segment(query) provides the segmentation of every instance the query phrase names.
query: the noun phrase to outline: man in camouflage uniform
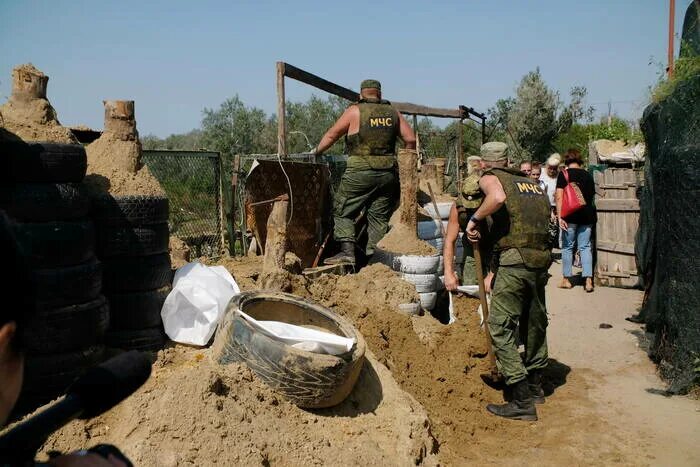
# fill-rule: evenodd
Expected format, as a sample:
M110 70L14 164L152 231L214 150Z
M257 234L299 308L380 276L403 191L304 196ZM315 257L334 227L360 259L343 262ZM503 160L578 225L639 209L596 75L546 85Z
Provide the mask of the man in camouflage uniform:
M399 187L396 157L396 143L400 136L407 149L415 149L416 138L412 129L398 111L393 108L389 102L381 99L381 84L375 80L366 80L361 83L360 101L350 106L321 139L314 153L321 154L335 143L340 137L345 136L348 155L347 168L342 178L334 200L334 239L340 243L341 252L325 260L326 264L355 263L355 229L354 220L365 208L368 224L368 238L366 254L371 255L377 242L386 234L390 217L398 199Z
M489 404L486 409L496 415L510 419L537 420L535 403L545 401L541 383L541 372L548 364L546 336L547 318L545 300L545 290L551 258L551 253L547 230L550 212L547 196L538 184L516 169L507 168L507 144L492 141L482 146L481 153L485 170L478 183L485 198L468 222L466 230L469 240L476 241L480 238L479 228L487 216L491 216L492 224L489 235L495 245L493 249L497 270L490 272L486 279L487 287L493 286L488 324L499 369L512 391L512 401L502 405ZM525 349L524 362L518 352L516 332L519 324L522 329Z
M443 258L454 258L455 243L458 238L458 234L465 231L469 219L481 204L482 195L479 185L480 174L475 172L466 177L462 183L457 202L451 208L443 249ZM477 285L476 266L473 245L464 235L462 239L464 254L462 258L457 258L456 263L463 262L463 268L461 272L462 285ZM445 285L448 291L455 290L460 283L452 261L444 261Z

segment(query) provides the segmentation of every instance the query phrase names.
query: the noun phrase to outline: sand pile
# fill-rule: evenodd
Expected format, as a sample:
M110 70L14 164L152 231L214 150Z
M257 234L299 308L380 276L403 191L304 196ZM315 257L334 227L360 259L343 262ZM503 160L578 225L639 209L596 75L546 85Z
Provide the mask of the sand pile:
M64 451L100 443L115 443L136 465L151 466L201 465L411 465L422 463L435 466L434 445L427 414L415 400L399 388L388 370L370 355L353 392L341 405L330 409L307 411L290 404L258 380L251 371L241 364L222 366L211 363L207 351L178 346L160 352L151 377L145 385L127 400L102 416L88 421L75 421L52 436L43 448L44 453L53 450Z
M477 300L465 297L456 297L455 304L458 321L450 326L441 325L431 316L409 317L396 312L396 305L407 302L415 293L411 286L383 265L373 265L362 270L357 274L345 276L324 276L308 285L309 296L350 319L363 335L369 347L381 362L389 368L401 387L415 397L427 410L431 420L434 434L440 445L440 459L448 465L482 458L473 447L475 438L497 429L512 432L508 422L489 415L483 408L487 402L502 402L501 393L485 386L479 375L487 370L485 337L478 329ZM301 296L305 290L294 290Z
M188 245L183 241L177 237L173 236L170 236L169 241L169 253L171 261L171 264L174 269L180 268L189 262L191 257L191 251Z
M57 117L57 113L48 100L46 92L49 77L36 68L31 64L25 64L14 67L12 75L12 94L7 102L0 107L0 126L6 131L0 131L0 139L13 139L20 138L26 141L44 141L62 143L79 143L69 129L61 125Z
M397 223L391 227L390 231L378 242L377 246L386 251L408 255L413 255L428 256L437 254L438 252L436 248L424 241L417 238L415 229L400 223Z
M138 137L134 112L134 101L104 101L105 109L105 127L102 136L86 147L88 162L87 175L84 182L92 192L96 194L108 192L113 195L165 195L159 183L142 162L142 147Z

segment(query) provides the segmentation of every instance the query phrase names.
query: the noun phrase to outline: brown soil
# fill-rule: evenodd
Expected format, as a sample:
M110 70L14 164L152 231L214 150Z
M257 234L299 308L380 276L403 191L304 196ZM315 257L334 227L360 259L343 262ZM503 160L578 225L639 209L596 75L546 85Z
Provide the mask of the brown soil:
M122 141L107 133L103 133L101 137L86 147L88 162L87 175L85 179L85 184L92 192L97 194L107 192L113 195L127 195L131 194L150 195L164 195L163 189L147 168L141 164L141 144L137 141Z
M150 380L127 400L102 416L88 421L75 421L53 435L42 449L43 454L52 450L69 451L78 446L90 446L100 443L116 444L136 465L149 466L203 465L414 465L418 463L435 464L434 445L426 412L415 400L399 388L388 370L370 354L355 389L343 403L331 409L307 411L290 404L257 379L247 367L238 363L222 366L211 363L207 351L178 346L159 352Z
M19 138L26 141L39 141L63 143L79 143L68 128L62 126L58 120L56 111L46 98L30 98L26 96L21 96L13 94L9 100L0 107L0 125L5 131L0 132L0 140L6 140ZM47 77L30 63L16 67L13 71L13 75L20 73L31 73L38 76Z
M655 458L643 450L636 455L639 440L615 427L610 406L597 406L588 395L605 382L598 372L579 368L575 371L554 359L547 372L547 403L538 406L539 423L507 421L488 414L484 407L487 402L502 403L502 393L483 384L479 375L487 370L484 336L478 326L477 299L455 297L456 323L445 327L429 316L409 317L395 311L397 305L415 298L413 287L383 265L373 265L349 276L324 276L312 282L295 275L294 293L319 301L352 321L368 343L369 363L348 400L336 408L319 411L303 411L289 404L264 386L244 366L212 367L204 351L178 347L160 353L152 379L131 398L97 420L73 423L53 436L43 450L66 449L106 442L118 444L138 465L231 464L297 465L333 463L355 465L377 462L390 465L405 465L421 462L428 465L502 465L529 463L540 465L646 465ZM250 257L221 260L244 290L254 286L263 258Z
M409 255L416 255L427 256L437 254L436 248L422 240L418 239L415 231L416 227L411 228L399 223L391 226L391 230L378 242L378 246L383 249L390 252Z
M191 254L189 246L182 240L174 236L170 236L169 243L169 251L171 262L172 267L175 269L182 267L190 261L190 256Z

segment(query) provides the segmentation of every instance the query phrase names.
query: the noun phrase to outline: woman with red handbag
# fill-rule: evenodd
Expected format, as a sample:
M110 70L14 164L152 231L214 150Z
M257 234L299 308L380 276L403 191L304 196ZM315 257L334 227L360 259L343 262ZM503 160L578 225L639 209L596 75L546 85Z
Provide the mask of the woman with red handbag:
M591 246L591 238L593 227L597 220L596 210L593 204L595 189L593 178L582 166L582 161L579 151L572 149L565 156L565 162L566 168L560 172L557 179L556 198L557 211L562 234L562 258L563 278L559 287L569 289L573 287L570 280L573 275L574 244L577 245L580 255L586 292L593 292L593 260Z

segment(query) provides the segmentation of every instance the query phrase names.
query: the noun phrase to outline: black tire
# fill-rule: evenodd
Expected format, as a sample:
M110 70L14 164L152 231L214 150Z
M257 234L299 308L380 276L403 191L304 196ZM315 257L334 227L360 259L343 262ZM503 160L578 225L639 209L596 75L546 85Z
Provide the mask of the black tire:
M127 292L157 289L170 284L172 280L172 273L169 255L166 253L154 255L127 257L115 257L104 260L104 290L111 292Z
M82 221L64 222L28 223L17 223L12 226L17 240L32 267L36 268L57 267L80 264L94 256L95 238L95 232L93 222L84 220Z
M87 217L90 205L90 201L83 186L79 184L65 183L28 183L8 185L0 189L0 208L4 209L10 217L26 222L42 222L75 220Z
M135 330L109 330L106 335L106 343L108 347L117 349L145 351L155 352L161 349L165 346L167 339L162 327L157 327Z
M100 295L97 299L85 303L56 308L40 309L34 312L30 320L25 324L22 338L27 354L46 354L73 351L91 346L103 344L103 338L110 321L109 307L106 298Z
M43 142L28 142L15 141L0 143L0 159L3 169L0 173L1 178L10 182L31 183L60 183L81 182L85 176L87 167L87 161L86 152L83 146L79 144L67 144Z
M117 256L138 256L149 255L168 252L169 246L169 228L167 223L158 223L158 224L135 226L123 226L101 225L97 233L98 250L98 255L102 258Z
M365 344L363 337L355 329L350 322L317 303L289 294L273 292L247 292L235 296L230 303L226 315L217 330L212 350L214 359L223 364L233 361L244 361L260 379L298 406L306 408L322 408L337 405L349 395L356 382L364 362ZM236 310L241 310L257 319L282 321L294 324L320 327L349 338L354 338L356 343L350 351L337 355L331 355L309 352L289 346L262 333L251 326ZM275 302L284 304L284 306L274 306Z
M71 383L88 369L103 362L106 357L105 346L96 346L72 352L48 355L26 356L25 360L24 381L21 396L25 405L30 403L36 407L51 400L64 393Z
M161 310L164 302L170 291L170 287L163 287L161 289L119 294L112 294L108 296L110 307L110 328L114 330L129 330L156 327L162 325Z
M136 195L120 196L103 195L93 198L93 216L96 221L101 224L112 225L135 225L139 226L162 223L168 221L169 211L169 205L168 198L164 196L156 196Z
M32 272L34 297L37 305L44 308L53 307L58 307L72 304L88 302L98 297L102 288L102 264L93 257L90 261L73 266L54 268L37 269Z

